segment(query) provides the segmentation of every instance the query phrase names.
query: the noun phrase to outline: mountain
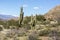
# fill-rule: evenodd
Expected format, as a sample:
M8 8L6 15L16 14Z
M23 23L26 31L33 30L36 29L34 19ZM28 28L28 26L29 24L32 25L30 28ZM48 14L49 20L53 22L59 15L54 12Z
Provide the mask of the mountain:
M8 20L13 19L17 19L17 17L9 15L6 15L0 14L0 19L3 20Z
M59 5L55 7L50 10L48 11L50 12L48 12L44 15L46 19L50 19L59 21L60 19L60 5Z

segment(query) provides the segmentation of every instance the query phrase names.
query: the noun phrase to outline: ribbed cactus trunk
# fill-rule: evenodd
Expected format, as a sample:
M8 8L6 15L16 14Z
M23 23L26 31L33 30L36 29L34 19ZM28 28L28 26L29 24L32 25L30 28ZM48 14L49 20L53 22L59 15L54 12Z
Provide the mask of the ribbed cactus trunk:
M34 18L35 22L35 26L37 22L37 13L35 16L35 20Z
M33 15L31 15L31 30L33 27Z
M20 15L19 20L19 27L21 27L23 20L24 12L23 11L23 7L21 7Z
M33 14L31 17L31 29L34 29L36 24L36 16L34 17L33 18Z
M37 20L37 13L35 16L34 22L34 26L36 26ZM35 28L34 27L34 29L35 29Z

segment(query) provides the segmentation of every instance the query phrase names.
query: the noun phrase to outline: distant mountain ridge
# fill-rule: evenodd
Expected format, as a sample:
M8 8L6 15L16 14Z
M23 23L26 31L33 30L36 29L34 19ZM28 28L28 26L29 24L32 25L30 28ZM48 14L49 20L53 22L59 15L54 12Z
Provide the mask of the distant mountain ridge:
M16 19L17 17L10 15L6 15L0 14L0 18L1 20L5 20Z

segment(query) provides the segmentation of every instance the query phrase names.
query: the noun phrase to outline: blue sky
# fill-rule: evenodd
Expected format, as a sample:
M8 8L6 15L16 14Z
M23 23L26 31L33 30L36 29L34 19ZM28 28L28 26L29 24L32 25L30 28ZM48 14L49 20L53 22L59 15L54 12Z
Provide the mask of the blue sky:
M23 6L24 10L24 16L30 16L31 14L35 15L36 14L45 14L46 13L51 9L57 5L60 5L60 0L0 0L0 14L11 15L15 16L19 16L20 11L20 7Z

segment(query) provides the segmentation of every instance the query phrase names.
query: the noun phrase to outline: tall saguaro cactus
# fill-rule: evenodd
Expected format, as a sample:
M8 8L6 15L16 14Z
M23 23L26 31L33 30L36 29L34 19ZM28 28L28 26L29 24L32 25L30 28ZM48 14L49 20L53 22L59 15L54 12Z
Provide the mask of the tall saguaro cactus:
M21 27L23 20L24 12L23 11L23 7L21 7L20 12L19 23L19 27Z

